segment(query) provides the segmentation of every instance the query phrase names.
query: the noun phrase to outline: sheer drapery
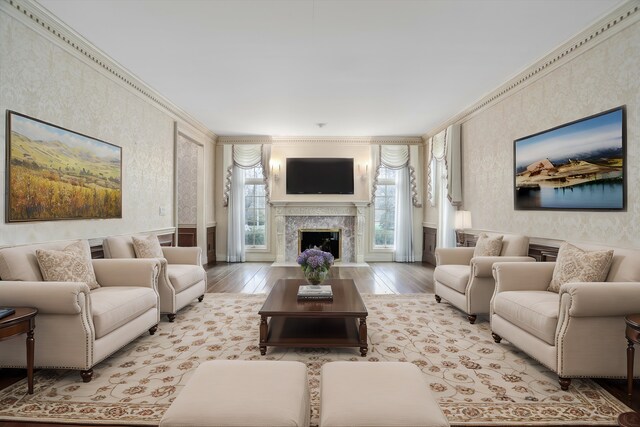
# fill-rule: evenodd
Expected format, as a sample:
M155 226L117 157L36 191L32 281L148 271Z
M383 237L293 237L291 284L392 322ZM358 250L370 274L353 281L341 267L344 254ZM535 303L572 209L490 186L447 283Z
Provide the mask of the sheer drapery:
M411 185L410 172L408 167L404 167L396 171L396 201L395 224L395 233L394 238L395 244L394 261L399 262L411 262L415 261L413 251L413 214Z
M232 165L231 189L229 197L228 214L227 262L245 262L245 213L244 190L244 170L236 165Z
M414 261L413 250L413 206L419 206L415 181L415 172L410 164L410 147L406 145L381 145L378 150L374 150L374 159L376 167L372 191L372 199L375 204L375 193L377 188L381 167L396 170L396 205L394 232L394 260L398 262L410 262Z
M438 220L437 247L448 248L455 247L455 232L454 228L455 214L456 209L451 203L447 194L447 171L444 160L439 160L436 165L436 178L437 192Z
M227 167L224 195L225 204L228 208L228 229L227 262L245 262L245 204L244 191L245 177L244 170L262 166L267 204L269 200L269 189L268 180L270 171L268 166L270 159L271 147L265 144L261 145L241 145L225 146L225 157L224 162Z
M461 160L460 129L460 125L452 125L431 138L431 147L430 160L428 155L427 172L427 198L434 207L438 199L437 194L438 189L443 188L449 201L455 206L460 205L462 201L461 178ZM446 182L444 187L433 181L435 175L436 181L442 174L438 173L434 173L434 167L437 161L446 172Z

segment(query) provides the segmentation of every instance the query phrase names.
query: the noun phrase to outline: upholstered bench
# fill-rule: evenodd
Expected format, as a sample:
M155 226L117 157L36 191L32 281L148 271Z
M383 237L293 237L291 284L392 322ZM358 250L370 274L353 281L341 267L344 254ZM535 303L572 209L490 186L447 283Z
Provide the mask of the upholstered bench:
M160 427L177 426L218 426L241 426L245 427L264 426L308 426L310 421L310 400L308 387L306 365L300 362L286 361L236 361L219 360L206 362L200 365L164 415L160 423Z
M405 362L331 362L323 365L321 373L321 394L320 427L374 426L410 426L414 427L429 426L449 426L448 422L429 390L421 372L415 365Z

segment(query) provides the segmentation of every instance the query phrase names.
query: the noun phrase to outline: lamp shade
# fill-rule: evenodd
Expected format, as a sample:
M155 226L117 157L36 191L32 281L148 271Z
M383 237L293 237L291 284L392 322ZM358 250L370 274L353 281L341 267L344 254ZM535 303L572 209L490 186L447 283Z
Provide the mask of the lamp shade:
M467 229L472 227L471 215L469 211L460 210L455 212L455 223L454 227L459 230L462 229Z

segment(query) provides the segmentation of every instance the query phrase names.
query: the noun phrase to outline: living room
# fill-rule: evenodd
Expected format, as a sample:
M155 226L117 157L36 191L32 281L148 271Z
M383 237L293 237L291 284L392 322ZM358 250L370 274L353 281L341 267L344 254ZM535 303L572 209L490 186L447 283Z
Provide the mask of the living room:
M104 257L103 241L109 237L148 234L159 235L161 245L199 246L208 281L203 303L196 302L196 291L171 323L162 315L156 335L146 334L95 366L93 380L84 384L77 373L61 377L57 369L37 369L35 381L50 397L31 401L29 395L1 395L11 406L19 396L25 406L47 402L62 411L51 390L80 403L69 417L62 415L51 422L93 423L79 412L92 409L89 400L111 403L145 399L125 393L106 399L98 389L126 374L125 367L101 372L99 366L134 363L135 348L147 348L154 338L177 342L181 320L203 336L223 318L230 330L216 330L203 347L216 347L215 336L249 339L244 327L258 335L258 310L277 279L304 278L295 260L301 251L299 230L340 230L340 246L329 277L356 282L369 312L368 359L414 361L426 373L435 374L435 350L454 341L488 341L483 347L509 361L510 372L492 367L499 376L529 374L530 401L563 399L557 372L539 367L545 362L505 337L501 344L493 343L489 311L480 313L475 324L445 294L439 304L434 301L435 249L456 246L454 228L469 245L482 233L527 236L540 261L552 261L563 241L631 250L640 249L637 158L640 45L639 1L494 2L322 2L205 2L201 6L218 14L213 19L170 1L157 9L149 2L100 2L5 0L0 3L0 106L7 115L3 137L7 155L1 175L5 183L0 248L86 239L94 257ZM22 119L90 138L120 150L121 214L66 220L13 217L10 208L10 131ZM615 110L622 113L624 173L621 206L603 209L519 209L515 206L516 140L587 120ZM522 405L526 393L492 383L509 391L487 396L464 385L465 381L481 383L484 372L454 382L432 381L431 389L452 425L515 425L534 420L545 426L572 423L615 425L618 413L638 408L638 393L626 400L626 375L614 375L622 396L612 400L599 384L575 378L568 390L567 405L586 402L583 415L540 415L551 408ZM296 161L303 159L349 159L352 186L331 191L288 188ZM382 218L397 208L382 210L383 189L395 183L384 174L398 160L408 178L404 240L413 244L401 255L390 241ZM442 328L417 331L426 344L410 351L392 339L394 326L378 319L408 317L405 333L423 318L411 299L427 304ZM234 166L244 162L244 186L254 183L255 221L236 224ZM360 360L358 349L332 350L327 354L288 353L282 360ZM177 393L155 398L160 404L145 418L105 418L100 422L156 424ZM211 61L212 53L189 48L190 27L204 31L196 37L218 37L215 54L233 53ZM238 355L226 347L192 358L189 376L200 360ZM251 336L241 359L261 359L256 336ZM445 32L442 17L469 25L454 36ZM38 422L35 415L0 412L0 420ZM469 212L471 225L454 227L455 211ZM471 11L500 27L500 31L483 30ZM174 17L185 29L159 38ZM218 295L229 293L219 300L221 315L204 314ZM599 402L611 403L615 414L596 414ZM516 405L507 416L496 394ZM469 375L461 365L439 376ZM234 315L235 306L251 311L256 318ZM255 240L238 242L229 236L248 234ZM475 412L484 405L496 407L483 416ZM314 366L310 381L319 381L320 366ZM242 15L255 26L255 33L246 30ZM277 357L281 349L268 347L266 356ZM38 351L38 320L47 316L36 315L36 358ZM420 21L437 29L424 34ZM11 386L26 390L26 378ZM451 38L446 46L427 41ZM206 83L207 69L218 82ZM313 406L312 422L317 423L318 408ZM626 358L625 343L616 360ZM450 53L465 46L465 56ZM185 383L166 381L180 389ZM415 54L422 41L425 53ZM182 369L171 367L173 378ZM403 62L411 54L417 62ZM624 339L624 319L619 334Z

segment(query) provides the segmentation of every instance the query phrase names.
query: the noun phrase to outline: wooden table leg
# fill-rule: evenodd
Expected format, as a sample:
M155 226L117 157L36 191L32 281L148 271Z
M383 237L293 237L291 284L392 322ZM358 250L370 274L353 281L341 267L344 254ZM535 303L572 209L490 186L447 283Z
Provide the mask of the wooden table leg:
M29 330L27 334L26 344L27 354L27 365L28 387L28 393L33 395L33 380L34 358L34 345L35 343L33 326L31 325Z
M634 346L634 342L628 339L627 338L628 343L627 352L627 381L628 395L630 399L633 393L633 382L634 376L633 378L634 364L634 352L635 354Z
M367 336L367 332L366 317L362 317L364 318L360 318L359 327L359 335L361 357L365 357L368 351Z
M259 345L261 355L266 355L266 344L268 333L268 328L267 317L265 316L261 316L260 329L260 338L259 342L260 346Z

